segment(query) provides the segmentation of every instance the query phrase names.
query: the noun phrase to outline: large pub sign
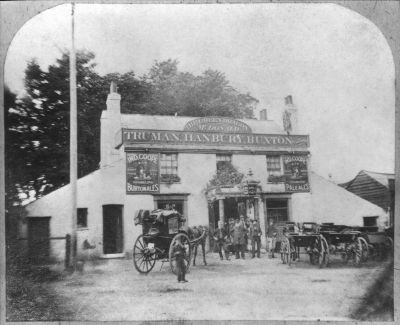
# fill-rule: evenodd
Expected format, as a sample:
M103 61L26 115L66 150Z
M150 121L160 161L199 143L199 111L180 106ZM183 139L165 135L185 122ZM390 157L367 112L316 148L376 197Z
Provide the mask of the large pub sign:
M126 180L127 180L126 188L127 194L134 194L157 193L160 191L159 171L159 153L133 152L127 152L126 155L127 176Z
M285 185L285 191L290 192L309 192L310 188L308 176L307 161L307 155L284 155L283 158Z

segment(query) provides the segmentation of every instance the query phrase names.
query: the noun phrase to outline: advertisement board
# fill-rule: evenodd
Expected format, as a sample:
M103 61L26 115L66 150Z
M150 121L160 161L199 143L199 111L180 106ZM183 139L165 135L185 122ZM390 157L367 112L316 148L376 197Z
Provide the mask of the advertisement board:
M126 188L127 194L138 194L155 193L159 193L160 189L159 172L159 162L160 158L158 153L134 152L126 153L126 167L127 165L126 174Z
M287 155L283 156L283 160L285 180L285 191L290 192L309 192L310 188L308 176L307 161L307 155Z

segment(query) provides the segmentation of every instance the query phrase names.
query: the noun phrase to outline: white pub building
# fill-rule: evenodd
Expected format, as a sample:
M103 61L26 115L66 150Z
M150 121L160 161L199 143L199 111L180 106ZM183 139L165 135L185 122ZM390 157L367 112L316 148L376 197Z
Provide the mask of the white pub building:
M242 214L252 219L259 219L264 235L270 220L277 222L332 222L339 224L363 226L363 217L376 216L381 227L388 219L383 209L353 194L310 171L310 140L308 135L296 134L296 110L289 95L284 115L286 119L286 130L292 129L290 134L273 121L267 119L264 111L260 119L240 120L222 117L204 117L158 116L120 113L120 97L113 84L107 100L107 110L103 111L101 118L101 160L99 169L78 180L78 256L83 258L88 255L85 245L91 247L90 254L101 258L131 256L134 241L141 232L141 226L134 226L134 217L138 210L164 208L172 205L185 216L189 225L206 225L214 230L219 220L226 221ZM20 226L20 236L32 240L36 236L61 237L72 232L70 209L70 189L67 185L33 202L26 206L27 216ZM230 166L245 176L239 184L214 186L210 182L219 171ZM47 254L55 260L63 260L65 253L65 242L50 240ZM265 235L261 240L265 246Z

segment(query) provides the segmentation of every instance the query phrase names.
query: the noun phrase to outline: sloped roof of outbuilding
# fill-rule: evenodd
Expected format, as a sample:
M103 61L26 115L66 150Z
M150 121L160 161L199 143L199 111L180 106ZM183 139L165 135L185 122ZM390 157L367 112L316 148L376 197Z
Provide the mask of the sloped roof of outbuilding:
M198 117L179 116L159 115L130 114L129 114L121 114L121 123L123 128L153 129L158 130L183 130L185 126L188 122L198 118ZM246 124L251 128L253 133L268 134L285 134L284 130L275 122L271 120L243 119L235 119Z
M347 182L339 184L342 187L346 188L350 186L354 181L362 175L367 175L384 186L389 188L389 180L394 180L394 174L388 173L370 172L372 171L361 170L356 176L355 178Z

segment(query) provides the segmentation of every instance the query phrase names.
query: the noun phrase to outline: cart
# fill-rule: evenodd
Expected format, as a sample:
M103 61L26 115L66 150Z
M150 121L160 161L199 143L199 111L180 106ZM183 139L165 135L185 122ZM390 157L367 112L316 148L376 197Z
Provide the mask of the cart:
M383 260L393 255L393 251L394 245L392 237L391 238L390 233L381 231L380 233L377 227L353 227L352 230L355 231L359 231L367 243L366 249L367 251L367 258L374 258L379 260Z
M333 224L329 227L321 226L319 231L326 241L328 245L329 249L329 254L334 255L340 254L343 260L347 261L353 260L355 265L359 266L363 262L365 262L368 258L368 243L363 233L357 229L340 225L335 225Z
M281 246L281 258L283 263L290 266L292 262L300 259L301 247L309 257L311 265L318 264L320 268L329 264L329 251L328 244L323 236L318 233L318 226L314 223L309 222L303 224L299 232L291 232L290 229L293 229L292 224L289 223L286 231L284 231L284 237Z
M140 273L148 274L153 269L156 261L158 260L162 261L161 268L165 262L169 262L171 271L176 274L176 260L174 256L174 247L179 239L185 248L186 252L184 261L187 271L189 270L192 253L192 246L206 235L206 231L203 231L200 237L190 240L188 228L185 224L185 219L177 210L167 210L159 209L154 211L144 210L139 210L135 218L135 225L142 225L142 234L136 240L133 249L133 260L136 270Z

